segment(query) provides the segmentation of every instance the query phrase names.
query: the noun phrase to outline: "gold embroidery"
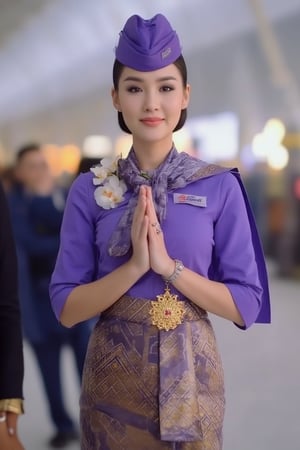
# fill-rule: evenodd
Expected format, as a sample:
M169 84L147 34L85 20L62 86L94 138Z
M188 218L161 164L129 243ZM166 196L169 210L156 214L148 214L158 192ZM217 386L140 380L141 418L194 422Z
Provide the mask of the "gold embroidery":
M165 290L162 295L157 295L157 301L151 301L151 308L149 312L152 319L151 324L157 326L158 330L163 330L167 331L175 328L182 323L183 318L185 310L184 306L184 302L178 300L178 296L171 294L167 284Z
M196 427L200 433L193 442L180 442L180 450L221 450L223 416L224 412L224 384L221 362L215 343L213 330L205 312L189 301L185 301L185 314L178 334L178 328L167 333L161 332L159 337L157 327L149 326L152 318L149 313L152 300L145 298L135 298L124 296L102 314L91 336L84 372L81 399L82 433L82 450L91 450L91 432L95 448L101 448L104 441L110 450L139 450L143 448L161 450L170 450L172 443L160 440L160 429L172 425L171 436L180 436L180 441L185 439L187 427L181 427L188 419L182 416L177 423L178 401L185 402L193 397L199 406L199 410L191 407L189 415L195 419L192 425L189 421L189 430ZM186 378L186 370L179 374L176 370L165 370L170 367L182 367L183 360L189 359L188 366L192 363L194 368L187 373L196 377L195 384ZM99 402L104 405L109 405L109 414L105 411L99 411ZM160 380L164 380L162 392Z

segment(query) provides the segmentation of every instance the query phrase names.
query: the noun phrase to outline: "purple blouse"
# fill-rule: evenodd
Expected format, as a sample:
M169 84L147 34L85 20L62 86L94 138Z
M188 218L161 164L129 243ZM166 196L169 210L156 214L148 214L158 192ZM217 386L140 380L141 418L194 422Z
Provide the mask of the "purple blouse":
M268 283L263 256L252 214L239 177L228 170L196 181L184 187L168 193L167 213L166 218L161 225L169 255L182 261L186 267L206 277L226 284L242 317L247 328L254 322L270 322ZM72 184L67 201L61 232L61 243L50 285L50 295L53 309L58 319L68 296L75 287L98 279L109 273L129 259L130 255L111 257L108 252L108 243L112 233L125 209L132 192L128 190L123 201L115 209L105 210L97 205L94 196L95 187L92 182L93 173L80 174ZM150 270L127 291L129 296L153 299L164 291L164 283L161 277ZM173 292L178 293L173 286ZM259 317L263 310L263 317Z

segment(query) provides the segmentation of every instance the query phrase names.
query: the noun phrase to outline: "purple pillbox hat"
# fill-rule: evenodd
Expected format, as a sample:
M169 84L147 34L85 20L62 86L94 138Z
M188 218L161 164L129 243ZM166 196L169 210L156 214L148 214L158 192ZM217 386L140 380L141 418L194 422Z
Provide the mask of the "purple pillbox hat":
M167 19L161 14L157 14L153 18L146 20L137 15L131 16L127 21L123 29L120 33L119 41L115 51L115 56L118 61L126 66L139 71L151 71L159 69L173 63L181 54L181 48L178 36L171 26Z

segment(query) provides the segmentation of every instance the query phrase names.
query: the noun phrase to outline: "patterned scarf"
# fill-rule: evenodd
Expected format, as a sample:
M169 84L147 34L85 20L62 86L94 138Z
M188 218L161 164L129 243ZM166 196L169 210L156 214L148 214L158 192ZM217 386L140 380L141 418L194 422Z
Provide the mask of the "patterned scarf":
M185 153L178 153L176 149L172 148L166 158L160 166L151 172L142 172L139 168L136 156L132 147L127 158L118 160L118 175L133 192L128 204L127 208L120 220L117 227L112 236L109 247L109 254L112 256L122 256L128 253L131 246L131 227L134 211L137 204L139 189L141 185L147 185L151 186L154 203L157 215L160 223L165 219L166 215L167 197L168 191L184 187L188 184L208 175L225 169L218 166L208 164Z

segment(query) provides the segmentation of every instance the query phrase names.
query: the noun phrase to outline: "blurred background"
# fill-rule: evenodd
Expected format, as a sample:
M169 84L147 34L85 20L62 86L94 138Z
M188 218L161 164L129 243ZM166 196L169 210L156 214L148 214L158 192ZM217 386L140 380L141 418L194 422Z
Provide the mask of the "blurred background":
M9 191L12 181L17 150L31 141L40 143L51 172L58 185L68 187L75 175L103 156L114 153L126 154L130 147L130 138L120 132L111 102L112 67L118 35L128 16L135 13L148 18L159 12L165 14L180 36L192 91L187 122L183 130L173 135L177 147L207 161L240 168L256 219L267 258L270 275L273 306L273 325L265 328L257 327L244 334L216 320L216 330L220 338L228 384L228 411L225 424L225 450L253 450L295 449L299 446L296 432L300 418L299 386L300 362L293 349L300 336L296 319L299 313L300 237L300 64L299 52L300 32L300 0L125 0L0 0L0 167L3 181ZM31 353L25 342L27 366L25 384L28 414L21 420L21 430L29 449L41 450L51 428L43 414L43 394L32 380L38 379ZM77 388L71 381L66 388L66 396L77 418ZM71 360L67 352L63 365L65 378L69 380Z

